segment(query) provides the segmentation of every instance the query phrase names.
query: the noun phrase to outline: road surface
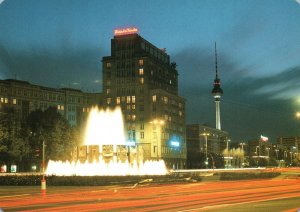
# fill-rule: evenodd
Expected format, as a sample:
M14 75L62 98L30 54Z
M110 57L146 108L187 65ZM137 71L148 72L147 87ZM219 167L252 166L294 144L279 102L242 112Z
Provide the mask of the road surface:
M174 184L154 185L150 183L145 183L129 186L108 186L86 187L47 187L47 193L42 195L39 187L0 187L0 208L4 211L180 211L184 212L191 211L270 211L274 212L279 211L296 211L300 209L300 181L297 177L292 179L255 180L237 181L201 182L194 183Z

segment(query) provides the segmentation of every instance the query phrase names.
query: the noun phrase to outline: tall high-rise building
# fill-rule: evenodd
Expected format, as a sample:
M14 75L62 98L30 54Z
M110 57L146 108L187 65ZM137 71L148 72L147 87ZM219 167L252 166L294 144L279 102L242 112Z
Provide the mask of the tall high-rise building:
M214 86L212 90L212 94L215 100L216 110L216 129L221 130L220 110L220 100L223 93L223 90L221 88L221 82L218 76L217 56L216 44L215 42L215 65L216 71L215 69L216 74L214 82Z
M159 49L139 35L137 28L127 28L114 31L114 36L111 42L111 56L103 57L103 83L104 107L113 108L119 106L122 110L125 123L125 129L127 133L127 139L134 142L144 150L144 159L164 159L168 168L185 168L186 154L185 127L185 100L178 95L178 73L176 69L176 63L170 63L170 56L166 53L165 49Z

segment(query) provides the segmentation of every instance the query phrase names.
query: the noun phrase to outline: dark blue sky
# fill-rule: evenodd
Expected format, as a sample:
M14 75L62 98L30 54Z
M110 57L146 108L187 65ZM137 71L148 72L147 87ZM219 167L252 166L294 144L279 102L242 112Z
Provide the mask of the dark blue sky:
M139 34L158 47L167 49L172 61L177 61L180 77L180 93L187 99L187 123L207 123L214 127L214 102L210 94L214 77L214 41L218 46L220 76L224 93L221 105L221 113L222 129L227 130L235 141L256 138L263 134L274 140L279 135L300 135L300 122L295 119L295 112L300 109L300 4L295 0L229 0L161 1L157 0L149 1L138 0L134 1L58 0L0 0L0 79L16 77L36 84L54 87L71 87L89 91L101 91L102 81L101 58L110 54L110 42L115 28L133 26L139 28Z

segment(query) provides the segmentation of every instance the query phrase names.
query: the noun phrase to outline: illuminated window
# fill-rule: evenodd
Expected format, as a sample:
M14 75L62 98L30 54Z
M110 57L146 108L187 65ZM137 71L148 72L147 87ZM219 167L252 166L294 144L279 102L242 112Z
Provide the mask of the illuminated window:
M83 112L85 112L85 110L87 109L83 108Z
M169 80L170 86L172 84L172 80Z
M4 103L4 99L5 98L1 97L1 103Z
M143 68L140 68L139 71L139 75L143 75L144 73Z
M57 105L57 109L60 110L64 110L64 106L62 105Z
M165 104L168 104L168 97L164 96L163 100Z
M135 107L136 108L134 104L132 106L133 111L134 109L135 111Z
M8 101L8 98L5 98L4 100L4 104L5 102L7 105Z
M106 92L108 95L110 93L110 89L107 89Z
M131 97L129 96L127 96L126 101L128 103L130 103L131 99Z
M152 97L152 101L155 102L156 102L156 95L153 95Z
M132 120L135 121L136 119L136 115L132 115Z
M135 96L132 96L132 103L135 103Z
M140 66L144 65L144 63L143 59L141 59L140 58L139 63Z
M122 96L121 99L122 102L125 102L125 96Z
M107 98L107 104L111 104L111 98Z
M140 83L143 84L144 84L144 78L140 78Z
M17 104L17 100L15 99L13 99L13 104L16 105Z
M182 111L179 111L179 116L181 117L183 115Z
M106 63L106 68L109 68L107 69L111 68L111 63L109 62Z
M120 104L120 97L117 97L116 100L116 104Z

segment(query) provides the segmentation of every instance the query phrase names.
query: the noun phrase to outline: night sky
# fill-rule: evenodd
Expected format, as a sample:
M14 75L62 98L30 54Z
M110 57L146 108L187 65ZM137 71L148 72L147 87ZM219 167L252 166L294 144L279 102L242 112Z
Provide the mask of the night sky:
M234 141L238 141L259 138L261 134L269 137L273 143L277 136L287 136L300 135L300 120L296 120L295 113L300 110L300 2L295 0L229 0L161 1L157 0L147 1L138 0L134 1L66 0L0 0L0 79L15 78L35 84L53 87L71 87L90 92L100 92L102 88L102 72L101 57L110 55L110 40L113 36L113 29L134 26L139 28L139 34L159 48L166 48L168 53L178 66L180 95L186 99L186 123L206 124L215 127L214 101L211 92L215 75L214 42L217 42L220 77L224 94L221 101L221 117L222 129L228 131Z

